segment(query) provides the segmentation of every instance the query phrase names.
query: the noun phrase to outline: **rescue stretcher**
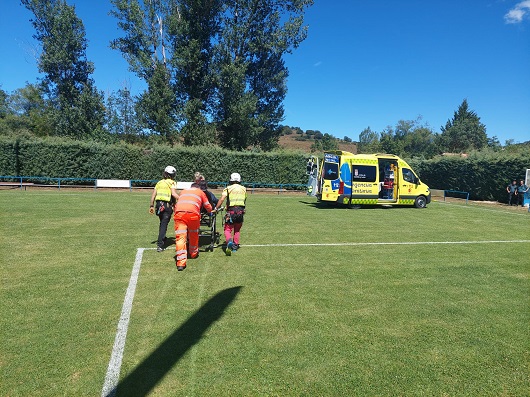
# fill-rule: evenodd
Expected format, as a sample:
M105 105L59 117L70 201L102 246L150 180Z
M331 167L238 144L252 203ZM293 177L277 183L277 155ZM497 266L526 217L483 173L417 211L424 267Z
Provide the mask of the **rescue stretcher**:
M199 234L199 246L204 247L204 251L213 251L213 249L219 246L220 242L220 233L217 228L217 214L224 210L224 207L220 207L217 212L209 213L205 212L201 212L201 216ZM224 216L221 215L222 223L222 227L224 224Z

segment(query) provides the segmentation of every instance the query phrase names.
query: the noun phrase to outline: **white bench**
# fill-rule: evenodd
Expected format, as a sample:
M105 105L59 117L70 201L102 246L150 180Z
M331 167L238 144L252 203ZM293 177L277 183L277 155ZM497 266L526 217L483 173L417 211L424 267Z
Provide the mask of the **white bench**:
M96 182L96 188L131 188L131 181L129 180L107 179L97 179Z
M20 189L24 188L25 191L27 187L35 185L33 184L35 183L16 182L0 182L0 187L4 186L7 187L12 187L10 188L19 187Z
M181 181L177 182L177 189L180 190L190 188L193 183L194 182L184 182Z

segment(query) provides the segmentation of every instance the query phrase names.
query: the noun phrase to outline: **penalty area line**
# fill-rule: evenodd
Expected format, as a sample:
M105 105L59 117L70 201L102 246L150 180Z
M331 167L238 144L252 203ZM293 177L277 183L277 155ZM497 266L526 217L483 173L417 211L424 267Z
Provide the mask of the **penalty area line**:
M295 243L261 244L246 244L241 246L246 247L290 247L333 246L365 246L398 245L438 245L444 244L448 245L453 244L486 244L509 243L530 243L530 240L484 240L482 241L479 240L475 241L436 241L414 242L373 242L329 243Z
M103 397L111 397L115 396L116 390L118 384L126 338L133 301L144 251L153 248L138 248L129 283L124 300L113 347L101 395Z

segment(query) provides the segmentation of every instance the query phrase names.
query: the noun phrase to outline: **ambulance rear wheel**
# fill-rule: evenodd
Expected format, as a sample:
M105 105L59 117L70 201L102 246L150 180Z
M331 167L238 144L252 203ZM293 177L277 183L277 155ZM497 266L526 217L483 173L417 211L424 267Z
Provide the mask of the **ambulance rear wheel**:
M427 200L425 196L418 196L415 201L414 206L417 208L425 208L427 204Z

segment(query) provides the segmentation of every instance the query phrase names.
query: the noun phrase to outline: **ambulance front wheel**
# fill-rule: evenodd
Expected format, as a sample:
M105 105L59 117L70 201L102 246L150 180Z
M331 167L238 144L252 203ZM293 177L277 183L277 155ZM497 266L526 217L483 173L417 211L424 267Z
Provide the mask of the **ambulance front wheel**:
M425 208L427 204L427 200L425 196L418 196L415 201L414 206L417 208Z

